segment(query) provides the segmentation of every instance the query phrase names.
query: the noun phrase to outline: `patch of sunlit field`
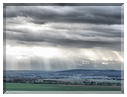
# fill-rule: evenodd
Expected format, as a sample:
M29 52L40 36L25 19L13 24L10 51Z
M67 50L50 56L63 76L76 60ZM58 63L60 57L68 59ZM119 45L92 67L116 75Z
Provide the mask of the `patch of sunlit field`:
M6 83L6 86L5 85L4 89L6 88L6 91L121 91L121 86L99 86L85 85L63 85L49 84L35 84L21 83Z

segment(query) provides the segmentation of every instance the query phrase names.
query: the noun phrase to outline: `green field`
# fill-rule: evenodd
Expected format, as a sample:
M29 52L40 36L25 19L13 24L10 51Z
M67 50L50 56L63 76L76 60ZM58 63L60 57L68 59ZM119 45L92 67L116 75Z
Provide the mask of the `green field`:
M121 87L119 86L91 86L87 85L79 86L78 85L76 86L72 85L72 86L67 85L69 86L65 85L67 86L63 85L59 85L49 84L35 84L21 83L6 83L6 91L121 91ZM4 88L5 90L5 87Z

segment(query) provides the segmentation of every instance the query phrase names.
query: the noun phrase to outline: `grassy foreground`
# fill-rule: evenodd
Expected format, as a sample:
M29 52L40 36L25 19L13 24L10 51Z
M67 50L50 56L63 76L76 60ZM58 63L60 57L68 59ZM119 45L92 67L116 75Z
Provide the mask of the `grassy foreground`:
M86 85L80 86L76 85L78 86L74 86L68 85L69 86L65 85L61 85L47 84L34 84L20 83L6 83L6 91L121 91L121 87L119 86L90 86ZM4 88L5 90L5 87Z

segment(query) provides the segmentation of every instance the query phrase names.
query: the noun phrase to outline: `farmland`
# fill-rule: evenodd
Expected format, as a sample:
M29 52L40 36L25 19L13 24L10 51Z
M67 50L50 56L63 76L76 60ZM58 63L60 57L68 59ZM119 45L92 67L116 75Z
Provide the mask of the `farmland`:
M49 84L34 84L20 83L6 83L6 91L121 91L121 86L100 86L86 85L63 85ZM5 87L4 88L5 90Z
M79 70L70 70L66 71L5 71L4 74L3 78L4 86L4 90L9 91L121 91L121 85L122 87L124 86L123 71L117 70Z

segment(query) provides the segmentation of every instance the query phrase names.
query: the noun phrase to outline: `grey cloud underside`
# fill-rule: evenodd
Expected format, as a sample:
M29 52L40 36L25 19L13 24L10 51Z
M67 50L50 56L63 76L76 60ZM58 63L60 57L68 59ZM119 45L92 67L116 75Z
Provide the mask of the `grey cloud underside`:
M6 17L9 18L20 16L29 17L33 19L32 21L30 19L30 22L37 24L44 24L46 22L57 22L74 23L81 23L104 24L112 25L113 24L121 24L121 7L117 6L119 7L114 6L112 7L104 7L104 8L100 6L101 7L94 7L80 6L82 7L74 6L67 6L61 7L63 6L43 7L45 8L37 7L21 7L17 6L19 7L11 7L6 9Z
M120 40L121 38L121 33L123 33L120 29L112 28L110 26L105 28L105 25L111 25L115 24L120 25L121 23L121 7L119 6L68 6L12 6L7 6L6 9L6 16L4 13L4 18L6 18L7 24L8 25L14 25L14 26L27 23L31 23L35 24L35 26L50 24L55 23L61 23L61 27L59 24L56 26L51 25L51 30L41 31L39 33L28 29L24 29L24 28L20 29L6 28L6 38L10 40L15 40L22 44L26 45L30 45L34 44L35 45L48 44L56 46L74 47L81 48L85 48L102 47L106 47L116 49L120 48L120 44L124 42ZM77 27L64 27L63 23L66 24L66 23L72 25L75 23L79 24L79 26ZM80 27L80 23L81 24L87 24L92 24L92 28L91 25L87 28L84 28L84 26ZM103 25L103 27L93 26L97 24L102 25ZM61 32L61 30L66 30L65 32ZM65 37L67 36L69 35L69 38ZM65 34L65 35L62 34L66 33ZM21 17L23 18L18 18ZM13 19L16 18L18 19Z
M101 41L94 39L96 40L88 40L90 39L84 40L78 40L78 39L76 40L74 39L54 37L51 36L47 37L40 34L35 35L37 34L36 33L34 34L17 34L7 33L6 38L10 40L14 40L18 41L18 43L28 46L52 46L57 47L55 46L59 47L80 48L88 48L101 47L105 47L111 49L120 51L121 49L121 44L122 42L116 38L117 39L113 39L112 41L103 40L99 40ZM96 37L91 38L93 39ZM46 44L48 45L45 45Z
M69 30L65 28L67 27L63 28L63 29L58 26L59 29L57 29L57 27L52 27L53 29L45 31L40 31L36 32L29 29L13 29L7 28L3 30L5 31L6 29L6 39L18 41L17 42L20 44L28 46L51 46L58 47L81 48L86 48L103 47L108 48L114 50L120 51L121 49L121 44L123 44L123 41L121 41L121 33L119 29L111 28L101 28L93 27L88 30L89 31L94 31L92 32L88 32L84 30L86 29L80 28L77 27L77 28L73 30ZM62 32L64 28L65 29L68 31ZM69 38L65 36L67 35L65 34L69 35ZM72 29L74 28L69 27Z

